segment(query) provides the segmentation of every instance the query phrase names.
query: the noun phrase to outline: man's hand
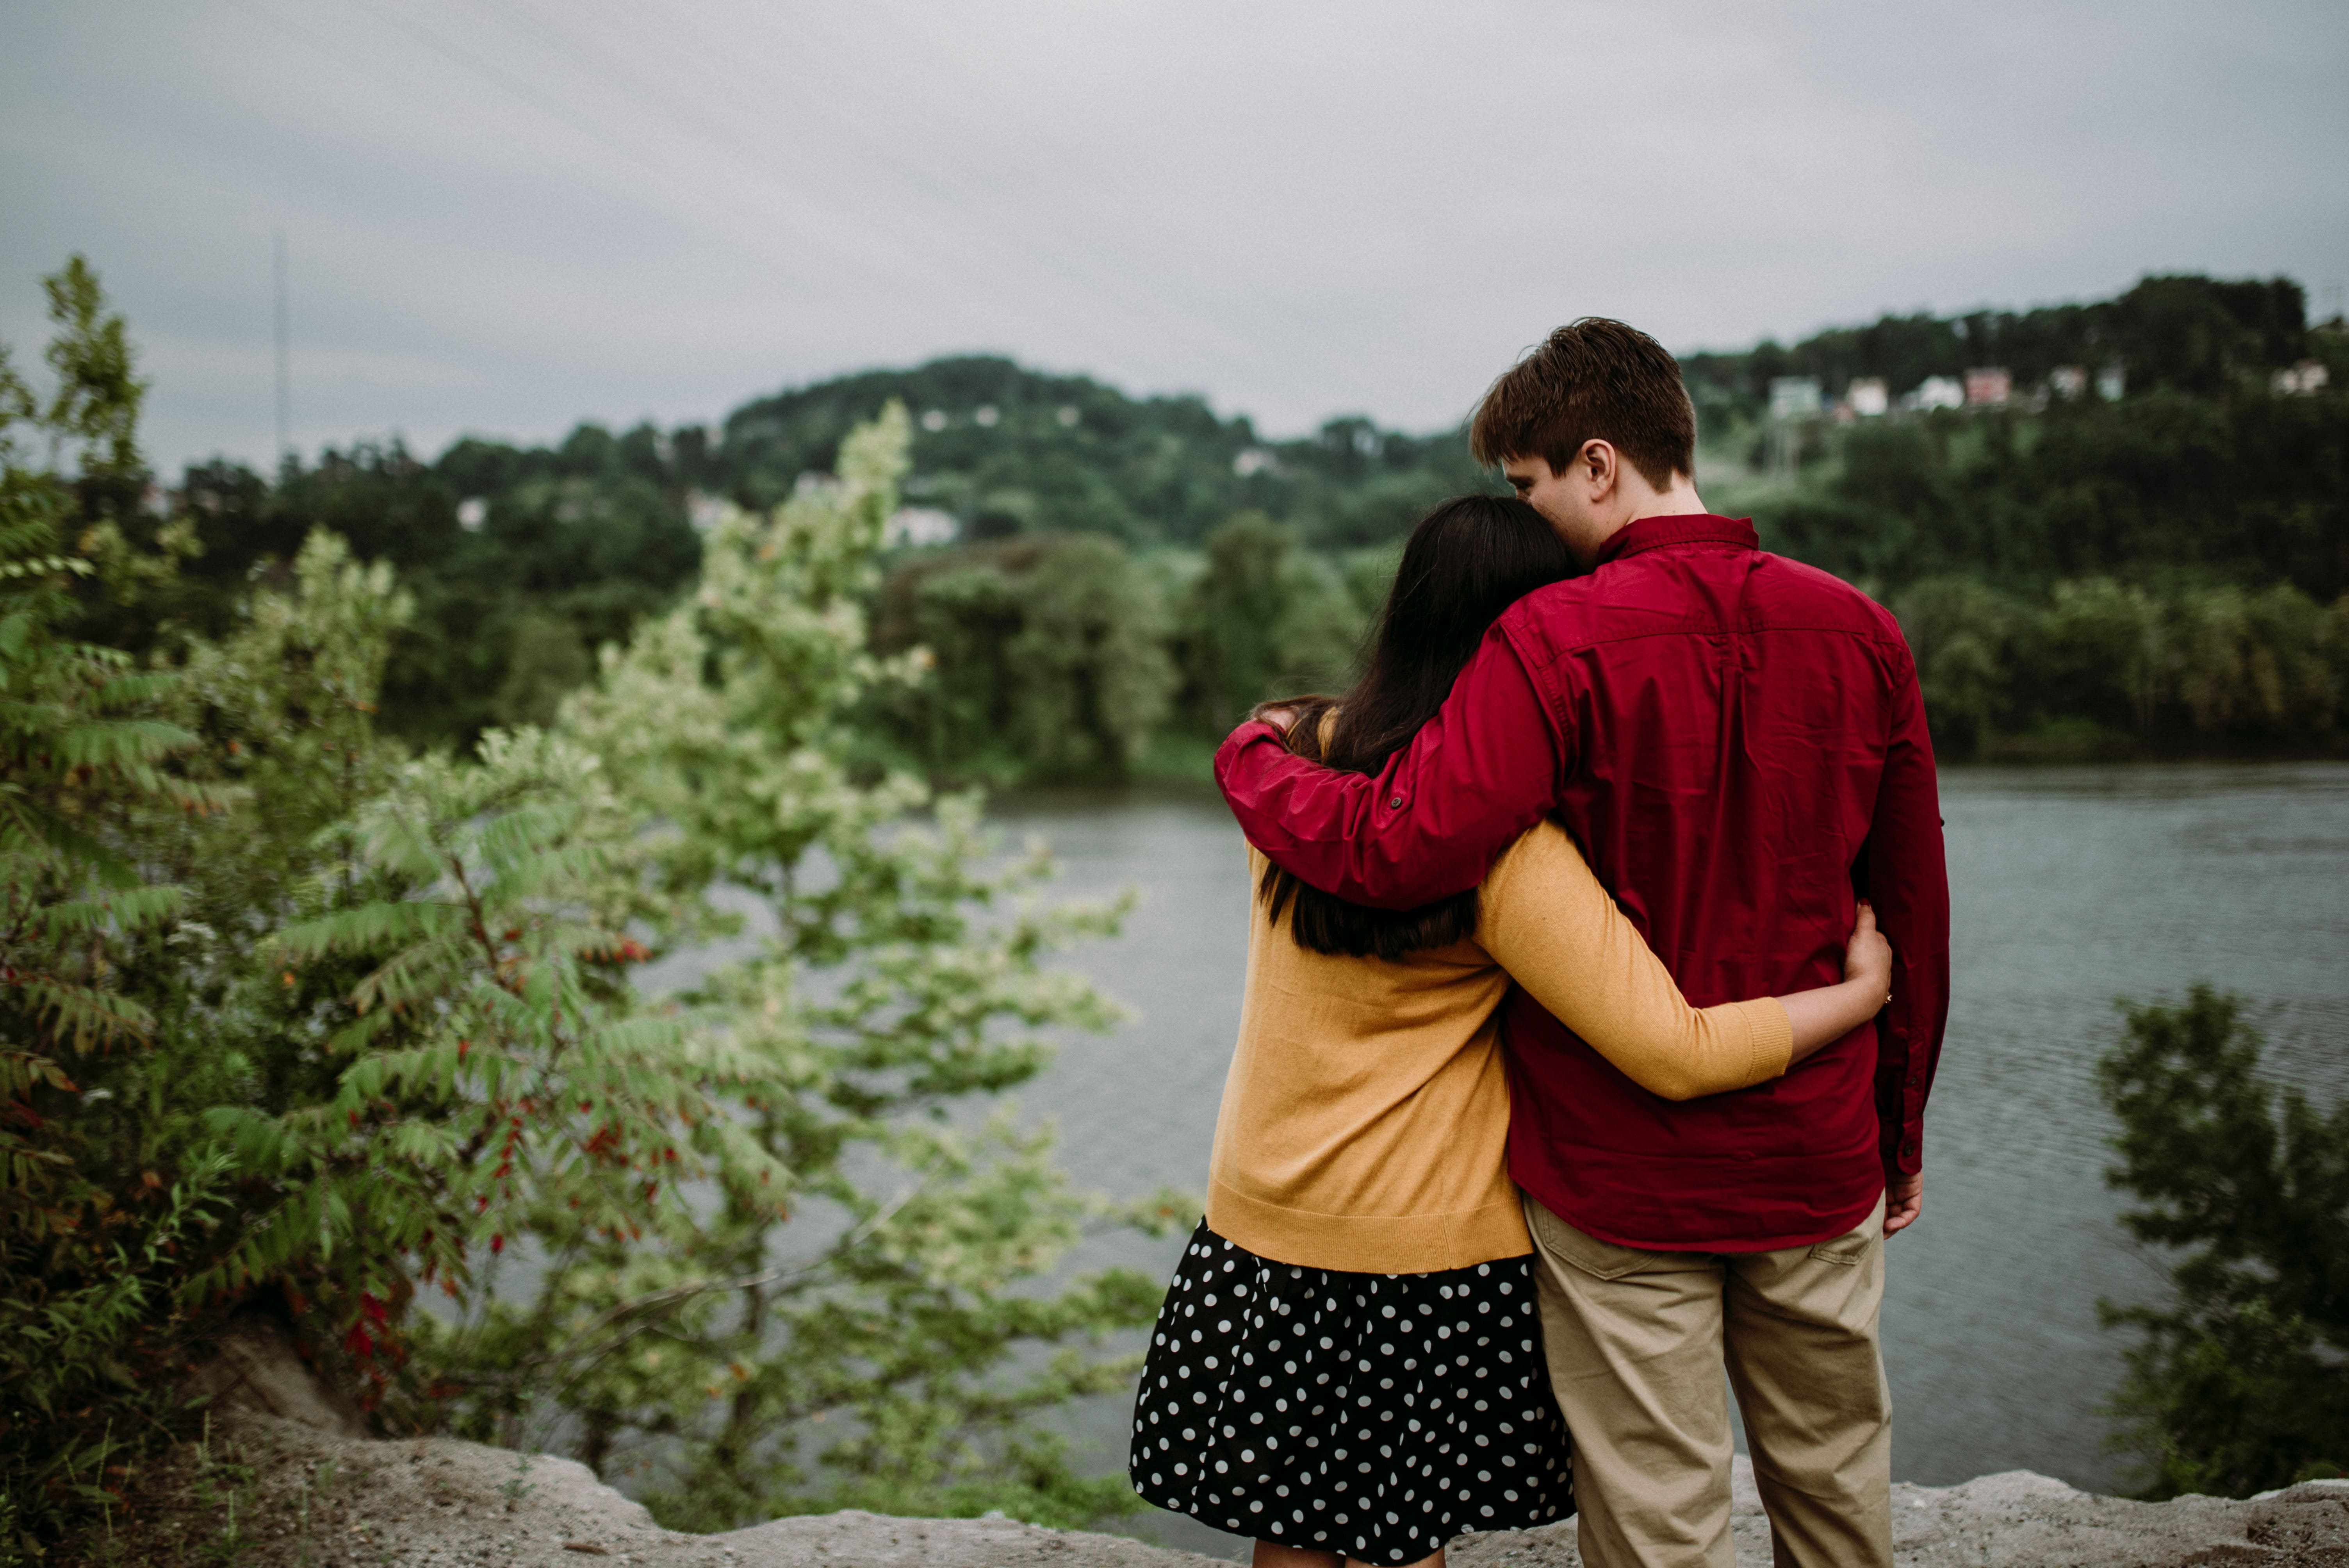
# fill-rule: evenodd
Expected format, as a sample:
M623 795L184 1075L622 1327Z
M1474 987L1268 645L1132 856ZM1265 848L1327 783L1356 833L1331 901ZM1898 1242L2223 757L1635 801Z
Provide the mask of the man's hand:
M1261 704L1252 710L1247 722L1263 722L1270 724L1284 735L1292 727L1297 717L1297 711L1292 707L1270 704Z
M1884 1235L1888 1239L1914 1222L1921 1212L1923 1178L1920 1172L1899 1180L1889 1185L1886 1195L1887 1204Z

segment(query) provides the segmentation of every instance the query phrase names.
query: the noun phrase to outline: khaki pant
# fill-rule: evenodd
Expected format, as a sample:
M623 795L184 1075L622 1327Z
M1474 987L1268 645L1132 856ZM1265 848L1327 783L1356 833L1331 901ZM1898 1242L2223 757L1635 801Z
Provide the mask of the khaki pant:
M1588 1568L1733 1568L1730 1413L1723 1378L1724 1362L1743 1415L1779 1568L1891 1568L1889 1502L1890 1401L1879 1355L1884 1203L1857 1230L1815 1245L1758 1253L1650 1253L1591 1239L1527 1197L1524 1209L1537 1245L1544 1336L1553 1387L1572 1435L1580 1552Z

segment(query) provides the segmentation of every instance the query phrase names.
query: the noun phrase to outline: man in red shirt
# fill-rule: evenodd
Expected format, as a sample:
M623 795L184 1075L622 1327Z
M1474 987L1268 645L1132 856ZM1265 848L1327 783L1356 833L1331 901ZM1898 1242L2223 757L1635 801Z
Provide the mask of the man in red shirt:
M1520 992L1504 1019L1514 1074L1510 1158L1539 1253L1551 1379L1574 1435L1581 1552L1592 1568L1730 1563L1729 1417L1722 1368L1735 1388L1781 1564L1889 1567L1889 1403L1878 1346L1882 1241L1914 1221L1921 1206L1921 1119L1946 1017L1948 903L1933 761L1910 655L1892 616L1838 579L1760 551L1750 524L1708 514L1693 486L1694 418L1674 360L1652 339L1619 322L1586 318L1561 329L1493 386L1471 429L1477 459L1498 464L1592 572L1529 594L1498 621L1436 717L1375 777L1329 770L1287 751L1272 722L1243 724L1217 753L1217 779L1250 841L1309 883L1367 904L1411 908L1476 884L1498 851L1544 815L1556 816L1697 1006L1836 982L1857 898L1868 897L1895 951L1894 991L1881 1017L1765 1086L1682 1104L1648 1095Z

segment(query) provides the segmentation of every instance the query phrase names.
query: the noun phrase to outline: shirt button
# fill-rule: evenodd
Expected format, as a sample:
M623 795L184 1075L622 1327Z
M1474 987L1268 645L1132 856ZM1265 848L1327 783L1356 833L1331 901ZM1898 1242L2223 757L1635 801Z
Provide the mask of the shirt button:
M1403 804L1403 798L1399 795L1391 798L1388 802L1389 809L1400 809Z

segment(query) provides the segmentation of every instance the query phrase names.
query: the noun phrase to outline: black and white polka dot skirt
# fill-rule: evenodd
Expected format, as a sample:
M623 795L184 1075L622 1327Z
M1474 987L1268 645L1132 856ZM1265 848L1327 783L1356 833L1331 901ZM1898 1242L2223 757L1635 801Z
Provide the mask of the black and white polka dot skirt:
M1520 1528L1557 1522L1573 1513L1569 1438L1547 1382L1530 1255L1437 1273L1389 1275L1335 1272L1268 1262L1217 1235L1202 1221L1177 1269L1153 1335L1137 1401L1130 1477L1148 1502L1245 1536L1379 1563L1415 1563L1462 1532Z

